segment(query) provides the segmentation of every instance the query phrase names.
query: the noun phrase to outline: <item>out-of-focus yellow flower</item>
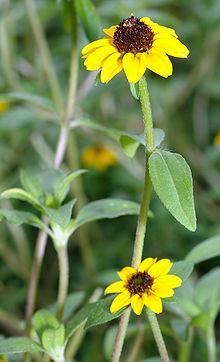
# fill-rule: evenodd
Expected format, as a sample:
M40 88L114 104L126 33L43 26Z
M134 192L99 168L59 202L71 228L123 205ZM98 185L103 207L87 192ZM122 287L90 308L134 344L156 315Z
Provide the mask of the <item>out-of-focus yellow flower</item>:
M6 112L9 108L9 103L6 101L0 101L0 113L2 113Z
M218 147L219 149L220 147L220 131L218 131L214 138L213 142L214 146Z
M123 69L129 82L134 83L138 82L144 74L147 68L165 78L171 75L173 71L172 64L168 56L172 56L180 58L187 58L189 51L185 45L180 42L174 30L170 28L155 23L148 17L139 18L132 16L122 20L118 25L114 25L107 29L102 30L107 36L104 38L94 41L87 45L82 50L82 55L85 60L84 64L89 71L93 71L101 69L101 83L107 83Z
M173 264L169 259L162 259L158 261L156 258L147 258L142 261L137 269L127 266L122 269L118 274L121 280L122 281L117 281L109 285L105 290L105 294L116 293L120 293L114 299L111 305L110 310L111 313L115 313L124 307L130 304L135 314L140 315L145 305L147 307L156 313L162 313L162 303L161 298L165 298L172 297L174 294L173 288L177 288L181 285L182 281L177 275L168 275L169 272Z
M94 168L100 171L104 171L108 168L117 164L117 159L115 153L111 150L101 145L93 145L84 149L82 155L82 163L87 167L88 167Z

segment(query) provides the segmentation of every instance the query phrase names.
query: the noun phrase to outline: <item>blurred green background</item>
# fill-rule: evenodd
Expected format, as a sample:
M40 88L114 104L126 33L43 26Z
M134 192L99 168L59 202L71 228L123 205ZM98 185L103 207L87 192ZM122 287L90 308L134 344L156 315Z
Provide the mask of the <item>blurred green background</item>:
M181 260L194 245L220 232L220 139L217 135L220 130L220 2L216 0L151 0L96 0L95 4L103 28L115 24L132 13L136 16L148 16L158 23L174 28L182 41L190 50L190 57L186 60L172 58L174 73L172 77L164 79L150 72L146 73L151 97L155 126L166 131L166 140L163 144L163 149L175 151L183 155L192 169L198 225L197 232L191 233L175 221L154 194L151 206L154 216L149 223L144 252L144 256L168 257L174 260ZM0 2L0 83L1 101L7 100L6 94L15 92L8 102L8 107L0 106L0 191L20 185L19 176L20 169L31 171L46 169L50 166L59 132L59 121L53 105L50 109L27 100L27 94L43 97L52 105L51 94L46 80L42 61L29 22L24 2L20 0L7 1ZM97 285L105 286L111 278L111 272L130 263L137 217L128 216L110 221L104 221L89 225L86 231L92 250L92 269L98 278L91 280L91 265L83 264L77 236L74 236L69 246L70 264L70 291L84 290L91 291ZM117 164L102 170L91 167L88 173L82 176L83 187L87 200L115 197L139 201L141 196L143 177L143 150L139 150L135 159L129 159L115 142L103 132L78 127L73 131L78 151L72 145L71 133L65 163L66 170L74 168L77 162L80 167L86 167L82 161L82 155L87 146L102 145L113 151L116 156ZM23 318L27 287L37 230L30 227L15 227L0 223L0 328L3 335L10 335L20 327L18 320ZM95 74L86 72L80 59L75 119L82 116L88 117L101 125L135 133L143 131L139 103L132 97L124 74L119 75L106 85L102 85L95 81ZM68 88L70 53L70 37L61 1L35 0L49 46L65 100ZM48 243L40 283L40 291L38 295L38 307L46 306L55 300L58 275L56 255L53 249L52 243ZM92 354L95 361L104 361L102 342L102 332L106 330L105 326L91 331L83 346L79 361L89 361ZM220 257L199 264L195 273L200 276L219 264ZM79 51L88 41L79 23ZM207 361L198 357L204 348L198 337L198 344L194 352L197 361ZM27 210L27 204L15 202L17 208ZM2 201L1 206L13 207ZM144 358L144 346L139 357ZM22 101L21 93L26 94ZM219 338L219 325L216 330Z

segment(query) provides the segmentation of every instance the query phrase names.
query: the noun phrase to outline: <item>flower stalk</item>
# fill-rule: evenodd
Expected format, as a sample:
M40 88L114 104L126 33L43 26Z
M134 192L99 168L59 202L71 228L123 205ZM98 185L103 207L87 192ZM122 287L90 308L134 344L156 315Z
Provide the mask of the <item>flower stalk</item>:
M144 184L144 188L143 193L138 220L134 245L132 261L132 267L137 268L141 261L143 252L149 208L151 196L151 183L149 175L148 166L148 159L150 155L154 149L154 137L153 122L149 94L145 77L142 77L139 83L139 93L144 125L145 129L146 147L145 175ZM118 330L116 337L111 360L113 362L118 362L120 359L130 315L130 309L127 309L120 319ZM161 347L161 339L163 340L155 314L153 312L154 318L152 315L151 320L155 323L151 325L156 341L157 345ZM165 362L169 360L164 359ZM157 334L155 332L157 328ZM163 344L165 346L164 341Z
M59 265L59 285L57 303L57 316L58 320L62 319L63 312L65 304L66 297L68 293L69 277L69 265L68 258L67 245L64 245L64 246L57 248L58 261Z

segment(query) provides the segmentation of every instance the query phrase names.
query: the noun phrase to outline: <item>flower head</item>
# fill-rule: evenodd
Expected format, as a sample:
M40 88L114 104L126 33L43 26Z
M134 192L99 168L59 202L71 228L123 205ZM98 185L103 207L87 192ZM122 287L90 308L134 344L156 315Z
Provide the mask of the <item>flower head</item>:
M82 162L85 166L94 168L100 171L104 171L108 168L117 164L117 159L115 153L109 149L101 145L93 145L84 149L82 155Z
M145 305L147 307L156 313L162 313L162 303L161 298L165 298L172 297L174 294L173 288L177 288L181 285L182 281L177 275L168 275L169 272L173 264L169 259L162 259L158 261L156 258L147 258L142 261L137 269L130 267L124 267L118 274L121 280L113 283L105 289L105 294L115 293L119 293L114 299L111 305L110 310L111 313L115 313L124 307L130 304L135 314L140 315Z
M149 17L139 18L133 16L124 19L117 25L112 26L102 31L108 36L104 38L94 41L87 45L82 50L82 54L85 59L84 64L89 71L101 69L101 83L107 83L123 69L129 82L134 83L138 82L145 72L148 69L166 78L172 74L172 64L167 55L182 58L187 58L189 51L185 45L180 42L174 30L170 28L154 23Z
M6 101L0 101L0 113L3 113L7 111L9 107L9 103Z

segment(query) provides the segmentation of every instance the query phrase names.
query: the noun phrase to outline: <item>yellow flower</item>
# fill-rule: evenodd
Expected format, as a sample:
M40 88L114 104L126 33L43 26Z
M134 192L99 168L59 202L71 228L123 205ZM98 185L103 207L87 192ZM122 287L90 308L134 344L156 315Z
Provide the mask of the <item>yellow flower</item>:
M87 45L82 50L82 55L85 60L84 64L89 71L93 71L101 69L101 83L107 83L123 69L129 82L134 83L138 82L145 72L148 69L166 78L171 75L173 71L171 62L167 55L182 58L187 58L189 51L185 45L180 42L174 30L170 28L154 23L149 17L137 18L132 15L131 17L124 19L117 25L112 26L102 31L108 36L104 38L94 41Z
M122 281L117 281L108 286L105 290L105 294L115 293L119 293L114 299L111 305L110 310L111 313L115 313L124 307L130 304L135 314L140 315L145 305L147 307L156 313L162 313L162 303L161 298L165 298L172 297L174 294L173 288L177 288L181 285L182 281L177 275L167 275L169 272L173 264L169 259L162 259L158 261L156 258L145 258L140 264L137 270L131 267L124 267L118 274L121 280Z
M0 101L0 113L3 113L7 111L9 107L9 103L6 101Z
M220 148L220 131L217 131L219 132L215 135L213 143L215 144L213 145L219 148Z
M106 148L100 145L93 145L86 148L85 148L82 154L82 162L85 166L94 168L100 171L103 171L112 166L115 166L117 163L117 159L115 153L109 149Z

